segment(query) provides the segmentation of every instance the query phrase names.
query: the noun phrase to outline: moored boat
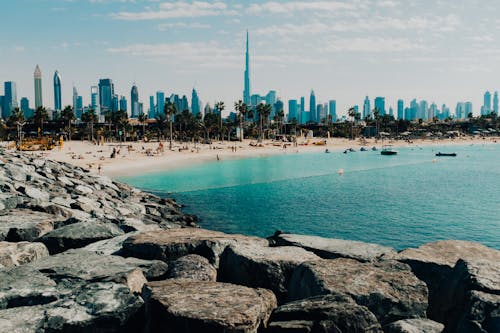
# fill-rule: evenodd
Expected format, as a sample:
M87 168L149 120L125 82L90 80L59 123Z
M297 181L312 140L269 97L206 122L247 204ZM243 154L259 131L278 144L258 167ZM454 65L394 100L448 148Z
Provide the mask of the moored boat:
M396 155L397 153L397 151L393 150L392 147L387 145L388 146L383 146L382 150L381 151L381 155Z
M435 154L435 156L442 157L455 157L458 155L455 153L443 153L439 152Z

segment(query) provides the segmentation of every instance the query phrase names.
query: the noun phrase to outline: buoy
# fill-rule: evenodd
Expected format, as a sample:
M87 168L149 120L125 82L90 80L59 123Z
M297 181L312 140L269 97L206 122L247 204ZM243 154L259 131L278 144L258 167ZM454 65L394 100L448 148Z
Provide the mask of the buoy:
M437 163L437 159L433 159L432 161L433 163Z
M342 168L338 170L338 174L341 175L343 175L344 171Z

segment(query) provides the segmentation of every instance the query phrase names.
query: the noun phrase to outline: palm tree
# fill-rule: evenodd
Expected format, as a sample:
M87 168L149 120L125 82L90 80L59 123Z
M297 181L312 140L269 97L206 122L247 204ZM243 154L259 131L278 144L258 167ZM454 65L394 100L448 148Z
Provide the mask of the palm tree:
M243 121L248 111L248 107L246 103L245 103L241 100L239 100L239 101L235 103L235 109L238 113L239 120L240 124L240 142L243 141Z
M160 141L163 137L164 134L167 121L167 119L166 115L162 113L158 113L155 118L158 130L158 140Z
M376 123L376 132L378 138L379 136L379 129L380 111L377 107L373 109L373 117Z
M98 119L97 114L96 116L95 110L91 109L82 114L81 120L89 126L91 131L91 140L94 141L94 124L97 123Z
M38 130L39 136L43 131L43 124L48 118L48 113L46 109L42 106L39 106L36 110L33 117L35 124L38 125Z
M25 123L25 119L24 114L18 107L16 107L6 122L12 126L16 125L15 126L17 127L18 149L20 149L22 138L22 127L23 127Z
M170 138L169 149L172 149L173 134L173 130L172 126L173 122L173 118L177 112L178 111L176 105L169 100L166 101L164 108L164 112L167 117L169 122L170 132Z
M276 113L274 117L274 121L277 122L279 131L280 133L278 134L282 134L282 130L284 117L284 110L282 109Z
M124 139L121 141L126 141L126 138L127 128L129 124L127 111L123 110L118 110L118 111L113 114L115 114L114 116L117 128L121 129L122 132L120 136L120 137Z
M222 141L224 140L223 135L222 117L222 113L225 108L225 105L223 101L220 101L215 104L215 108L217 109L219 116L219 130L221 138L221 142Z
M142 112L141 112L138 117L139 122L141 123L143 128L142 131L143 139L145 135L145 128L146 122L148 118L148 115Z
M61 118L63 121L63 122L67 124L68 132L68 139L71 140L71 131L72 133L71 123L75 118L75 113L74 115L73 108L69 105L62 110L61 114Z

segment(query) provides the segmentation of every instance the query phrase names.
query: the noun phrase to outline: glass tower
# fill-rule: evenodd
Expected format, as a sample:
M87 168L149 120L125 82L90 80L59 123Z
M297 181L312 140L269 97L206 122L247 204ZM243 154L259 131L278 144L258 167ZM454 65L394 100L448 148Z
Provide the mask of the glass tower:
M42 95L42 76L41 71L38 65L37 64L35 69L34 76L34 82L35 102L35 109L37 109L42 106L43 106Z
M56 70L54 74L53 82L54 88L54 109L57 110L62 110L61 95L61 77L58 71Z

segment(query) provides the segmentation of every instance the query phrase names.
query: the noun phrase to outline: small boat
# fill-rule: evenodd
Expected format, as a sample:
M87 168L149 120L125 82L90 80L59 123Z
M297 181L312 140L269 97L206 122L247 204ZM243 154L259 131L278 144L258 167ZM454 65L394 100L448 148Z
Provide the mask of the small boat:
M325 153L330 153L329 149L327 149L326 148Z
M397 151L393 150L391 146L383 146L382 150L381 151L381 155L397 155Z
M349 148L348 151L350 152L354 152L356 151L352 148Z
M442 157L455 157L458 155L455 153L443 153L439 152L435 154L435 156Z
M364 152L368 150L364 147L362 147L361 146L360 151Z
M377 151L378 149L374 146L370 149L373 151Z

